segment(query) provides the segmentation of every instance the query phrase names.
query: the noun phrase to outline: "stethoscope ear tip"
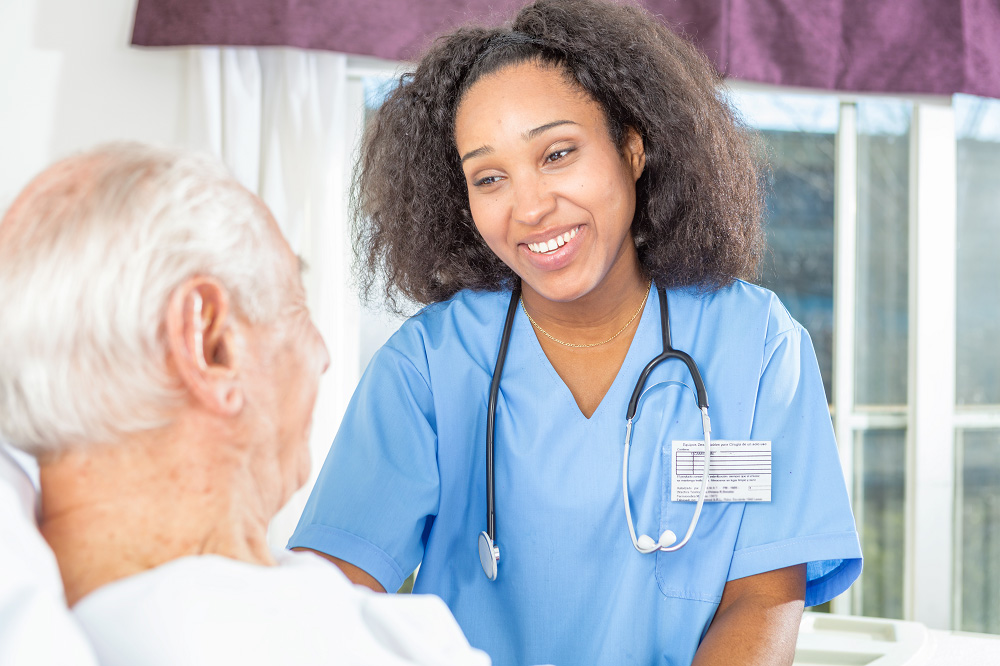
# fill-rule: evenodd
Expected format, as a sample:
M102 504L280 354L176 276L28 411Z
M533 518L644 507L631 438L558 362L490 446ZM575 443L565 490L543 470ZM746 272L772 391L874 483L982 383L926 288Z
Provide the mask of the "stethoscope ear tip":
M661 534L658 542L654 542L650 536L644 534L638 537L636 542L639 550L645 553L653 552L657 550L667 548L674 544L677 540L675 533L668 529Z

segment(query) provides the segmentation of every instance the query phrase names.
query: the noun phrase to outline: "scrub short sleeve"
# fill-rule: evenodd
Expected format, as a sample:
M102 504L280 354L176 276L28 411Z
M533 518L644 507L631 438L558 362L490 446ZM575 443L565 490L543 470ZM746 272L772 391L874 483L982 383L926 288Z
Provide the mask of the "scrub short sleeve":
M814 350L807 332L799 325L774 335L766 343L752 427L752 439L772 441L772 502L750 502L746 504L729 573L730 580L807 562L806 606L821 604L845 591L861 572L861 551L839 459L830 416Z
M373 575L387 591L394 592L421 561L427 532L438 510L439 494L436 429L431 392L427 380L409 358L388 344L376 353L357 388L288 547L306 547L343 559Z

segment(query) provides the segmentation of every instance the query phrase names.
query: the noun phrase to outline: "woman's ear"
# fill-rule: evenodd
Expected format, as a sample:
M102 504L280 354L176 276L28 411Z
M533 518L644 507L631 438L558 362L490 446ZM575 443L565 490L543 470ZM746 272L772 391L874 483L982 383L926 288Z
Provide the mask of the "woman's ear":
M624 156L632 171L634 181L637 181L644 171L645 161L644 143L639 133L633 127L626 127L625 132Z
M215 279L195 276L176 288L169 299L166 318L167 346L179 377L193 399L209 410L227 416L237 415L242 408L243 398L239 371L240 351L237 345L238 323L232 318L228 291Z

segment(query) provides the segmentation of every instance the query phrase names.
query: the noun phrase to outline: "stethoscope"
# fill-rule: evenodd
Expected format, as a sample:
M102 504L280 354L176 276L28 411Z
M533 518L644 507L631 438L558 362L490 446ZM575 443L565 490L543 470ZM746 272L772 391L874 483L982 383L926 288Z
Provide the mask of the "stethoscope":
M697 366L689 355L672 347L666 293L661 287L657 287L660 309L663 352L651 360L642 371L634 389L627 410L622 479L624 509L632 544L639 553L647 554L659 551L670 552L678 550L688 542L696 528L705 499L709 478L711 432L706 388ZM633 424L646 381L651 373L660 363L673 358L681 360L686 366L695 384L697 404L701 413L705 446L703 471L697 504L684 538L675 545L676 535L669 529L664 531L657 542L644 533L637 538L632 519L628 491L628 474L629 454ZM482 567L489 581L497 579L500 550L496 542L495 515L494 455L495 415L500 382L521 290L517 287L513 291L507 311L496 364L492 378L488 403L486 440L487 496L487 530L479 534L479 555Z

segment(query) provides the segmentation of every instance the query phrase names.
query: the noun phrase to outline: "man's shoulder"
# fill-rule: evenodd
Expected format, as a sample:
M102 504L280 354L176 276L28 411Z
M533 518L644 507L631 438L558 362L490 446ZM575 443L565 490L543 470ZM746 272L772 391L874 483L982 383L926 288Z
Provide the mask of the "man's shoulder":
M61 606L65 611L65 601L62 584L55 558L38 529L36 518L37 491L29 473L22 466L5 444L0 443L0 537L0 568L10 574L0 578L0 616L6 610L10 610L20 603L28 604L32 597L37 601L43 597L55 607ZM0 625L0 636L4 633Z
M27 458L0 440L0 492L5 500L3 509L5 513L15 513L30 522L34 523L35 507L37 493L32 476L23 464Z
M79 665L96 664L96 660L68 609L56 560L37 528L35 514L36 490L30 474L20 464L17 453L0 443L0 569L3 573L0 577L0 664L31 663L74 664Z
M78 604L77 609L81 614L112 611L134 600L147 599L145 606L150 612L171 612L175 606L186 611L190 609L193 596L205 604L238 606L246 597L259 598L260 594L284 596L299 596L306 588L321 589L323 594L337 593L349 597L352 591L349 581L336 567L309 553L284 551L276 554L277 566L264 566L215 555L199 555L180 558L144 572L115 581L91 593Z
M276 663L268 660L294 653L311 639L310 628L319 631L323 623L338 624L349 618L357 604L348 581L333 565L310 561L306 554L292 554L272 568L211 555L186 557L112 583L93 592L78 603L74 610L104 664L144 663L149 664L222 663ZM309 650L322 650L320 642ZM302 635L294 635L293 628L298 627Z
M268 664L280 663L482 663L468 660L474 654L441 601L431 597L404 599L355 587L334 565L311 553L277 552L278 566L261 566L215 556L186 557L103 587L82 600L74 609L104 663L113 666L138 663L159 665L215 663ZM409 641L416 651L426 650L430 660L406 658L399 650ZM457 660L433 660L442 651L458 656Z

